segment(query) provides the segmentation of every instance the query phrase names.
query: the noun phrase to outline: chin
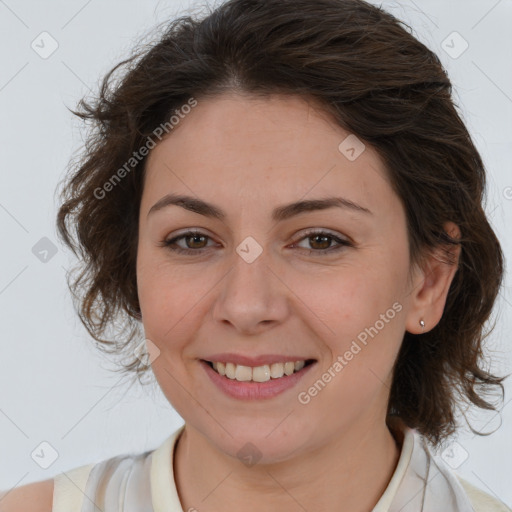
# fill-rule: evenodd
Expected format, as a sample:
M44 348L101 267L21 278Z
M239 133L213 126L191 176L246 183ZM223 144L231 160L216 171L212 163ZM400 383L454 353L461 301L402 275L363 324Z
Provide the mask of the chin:
M252 441L246 436L240 438L230 439L228 446L220 447L227 454L239 460L248 467L250 467L255 464L262 465L269 465L286 461L293 457L298 448L298 443L291 438L286 438L283 436L277 436L274 440L261 435L259 438L253 437Z
M292 431L288 426L284 427L283 417L263 420L253 419L239 419L223 425L232 436L219 426L219 428L208 427L209 441L216 445L218 449L228 455L238 459L248 466L255 464L271 464L285 461L295 456L298 449L303 448L313 436L314 429L311 433L304 425L294 425Z

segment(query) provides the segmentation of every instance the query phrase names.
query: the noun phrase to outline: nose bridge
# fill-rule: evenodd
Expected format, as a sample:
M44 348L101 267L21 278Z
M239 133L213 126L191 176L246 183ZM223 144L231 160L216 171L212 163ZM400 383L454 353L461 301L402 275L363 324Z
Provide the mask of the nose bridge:
M282 321L287 313L287 303L286 288L278 279L276 271L272 269L272 258L270 252L262 247L253 237L246 237L235 249L232 260L232 267L222 281L221 290L216 299L214 309L214 320L228 322L239 330L248 331L255 329L262 324Z

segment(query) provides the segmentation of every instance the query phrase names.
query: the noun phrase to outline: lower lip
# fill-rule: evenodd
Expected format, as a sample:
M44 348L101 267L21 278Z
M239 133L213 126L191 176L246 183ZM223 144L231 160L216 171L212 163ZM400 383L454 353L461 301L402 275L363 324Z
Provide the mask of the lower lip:
M271 398L280 394L289 389L293 388L316 363L313 363L306 366L299 371L290 375L260 383L256 382L243 382L228 378L219 374L207 363L201 360L200 362L209 377L217 387L227 395L233 398L245 400L255 400Z

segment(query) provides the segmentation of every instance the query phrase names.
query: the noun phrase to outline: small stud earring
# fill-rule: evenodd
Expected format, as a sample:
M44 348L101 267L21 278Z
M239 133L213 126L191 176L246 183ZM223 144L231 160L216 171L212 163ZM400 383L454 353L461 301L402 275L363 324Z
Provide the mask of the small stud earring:
M425 323L423 319L422 318L419 322L419 323L423 330L425 327Z

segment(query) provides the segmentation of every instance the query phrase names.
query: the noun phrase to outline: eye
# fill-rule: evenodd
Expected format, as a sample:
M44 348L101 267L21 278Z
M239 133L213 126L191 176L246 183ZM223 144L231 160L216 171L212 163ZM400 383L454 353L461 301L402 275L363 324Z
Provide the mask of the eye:
M353 244L348 240L340 237L324 230L312 229L303 234L304 236L297 241L307 241L313 249L304 249L309 254L325 255L328 253L336 252L346 247L353 247ZM160 245L165 247L174 252L180 254L198 255L208 248L206 244L210 237L203 232L191 230L168 240L164 240ZM182 240L185 244L185 248L177 244ZM333 240L338 245L331 246Z
M309 255L315 253L321 255L336 252L345 248L346 247L351 247L354 245L348 240L340 237L324 230L318 230L312 229L303 234L304 236L298 240L300 241L304 241L310 245L314 249L305 249ZM333 240L336 244L333 248L331 244Z
M199 231L189 231L176 237L164 241L161 245L168 248L172 251L181 254L197 254L202 252L206 247L204 244L205 239L210 239L209 236ZM185 240L186 248L177 245L177 241ZM190 249L187 247L190 240L191 240Z

